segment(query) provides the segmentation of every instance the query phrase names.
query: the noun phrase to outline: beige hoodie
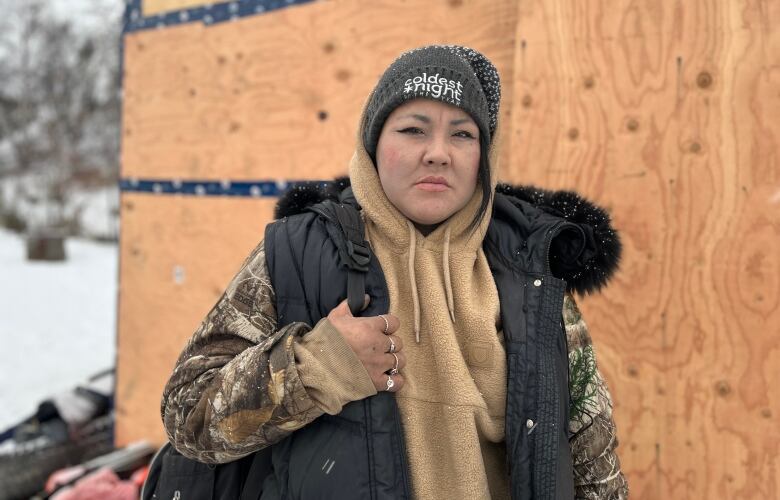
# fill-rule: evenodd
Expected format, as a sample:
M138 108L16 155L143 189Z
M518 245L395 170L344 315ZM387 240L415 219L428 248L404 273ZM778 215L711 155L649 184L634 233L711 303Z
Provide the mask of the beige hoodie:
M401 326L397 334L403 339L408 363L403 371L407 383L396 396L400 409L407 448L414 497L418 499L509 499L504 440L504 425L506 386L506 362L500 323L499 297L481 244L490 220L490 210L474 232L467 229L479 207L482 195L479 188L468 204L425 237L390 203L381 186L375 166L359 140L350 165L350 176L354 193L363 210L367 237L385 275L390 297L390 312L400 318ZM496 151L494 146L490 153L492 176L495 182Z

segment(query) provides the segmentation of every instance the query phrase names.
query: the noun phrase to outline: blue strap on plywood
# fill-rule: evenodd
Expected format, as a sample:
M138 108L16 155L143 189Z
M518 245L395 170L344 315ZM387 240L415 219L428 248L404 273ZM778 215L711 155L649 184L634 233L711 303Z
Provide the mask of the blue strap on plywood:
M146 179L124 178L119 181L120 192L128 192L176 195L211 196L258 197L278 197L292 187L298 184L308 184L320 182L324 185L329 181L236 181L224 180L220 181L208 180L190 180L184 181L176 179Z
M242 17L261 14L288 7L312 2L313 0L241 0L213 3L200 6L171 11L149 16L143 16L142 0L128 0L124 16L123 29L124 33L153 29L160 29L169 26L195 22L200 22L206 25L210 25L237 20Z

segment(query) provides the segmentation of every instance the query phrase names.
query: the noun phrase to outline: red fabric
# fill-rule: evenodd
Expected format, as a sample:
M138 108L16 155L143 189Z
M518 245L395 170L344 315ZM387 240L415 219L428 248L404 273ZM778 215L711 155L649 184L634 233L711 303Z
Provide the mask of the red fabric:
M56 494L53 498L57 500L137 500L139 495L139 487L131 481L126 481L120 480L116 474L109 468L104 468L93 473L78 481L74 486Z
M130 478L130 481L138 486L139 490L142 487L148 476L150 468L149 465L145 465L134 472Z

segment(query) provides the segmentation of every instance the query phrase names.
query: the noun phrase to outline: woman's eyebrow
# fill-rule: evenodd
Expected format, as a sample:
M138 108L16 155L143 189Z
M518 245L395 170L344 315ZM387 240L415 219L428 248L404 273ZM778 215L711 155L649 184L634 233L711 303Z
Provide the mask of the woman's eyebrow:
M405 115L401 118L412 118L420 121L427 124L431 122L431 120L428 116L419 114L408 114L410 115ZM469 118L460 118L462 119L457 119L450 121L450 125L456 126L461 124L470 122L472 120Z
M419 114L408 114L410 115L405 115L401 118L413 118L425 123L430 123L431 119L427 116Z

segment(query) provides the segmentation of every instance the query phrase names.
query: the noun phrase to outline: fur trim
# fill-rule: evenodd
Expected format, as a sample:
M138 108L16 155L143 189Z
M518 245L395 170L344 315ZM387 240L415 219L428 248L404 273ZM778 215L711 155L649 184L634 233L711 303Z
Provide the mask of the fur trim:
M560 277L567 281L569 291L585 294L599 291L616 272L620 261L622 246L618 233L612 226L610 217L607 211L582 197L573 191L554 191L537 188L533 186L514 186L500 183L496 188L497 192L519 199L543 211L559 217L578 225L589 226L592 230L593 256L579 267L565 271ZM294 184L279 200L276 206L274 215L276 219L301 213L308 207L328 199L339 201L339 194L350 185L349 177L340 177L331 182L302 182Z
M274 214L274 219L279 219L304 212L306 208L329 199L335 201L339 201L339 196L342 191L351 185L348 177L344 176L327 182L315 181L307 181L294 183L279 199L275 207Z
M622 251L622 246L619 235L612 225L610 216L607 211L572 191L554 191L542 189L532 186L513 186L506 184L497 185L496 191L526 202L543 211L561 217L567 221L592 228L595 247L593 256L578 269L567 272L561 277L566 280L570 291L575 291L582 295L599 291L605 285L618 269Z

